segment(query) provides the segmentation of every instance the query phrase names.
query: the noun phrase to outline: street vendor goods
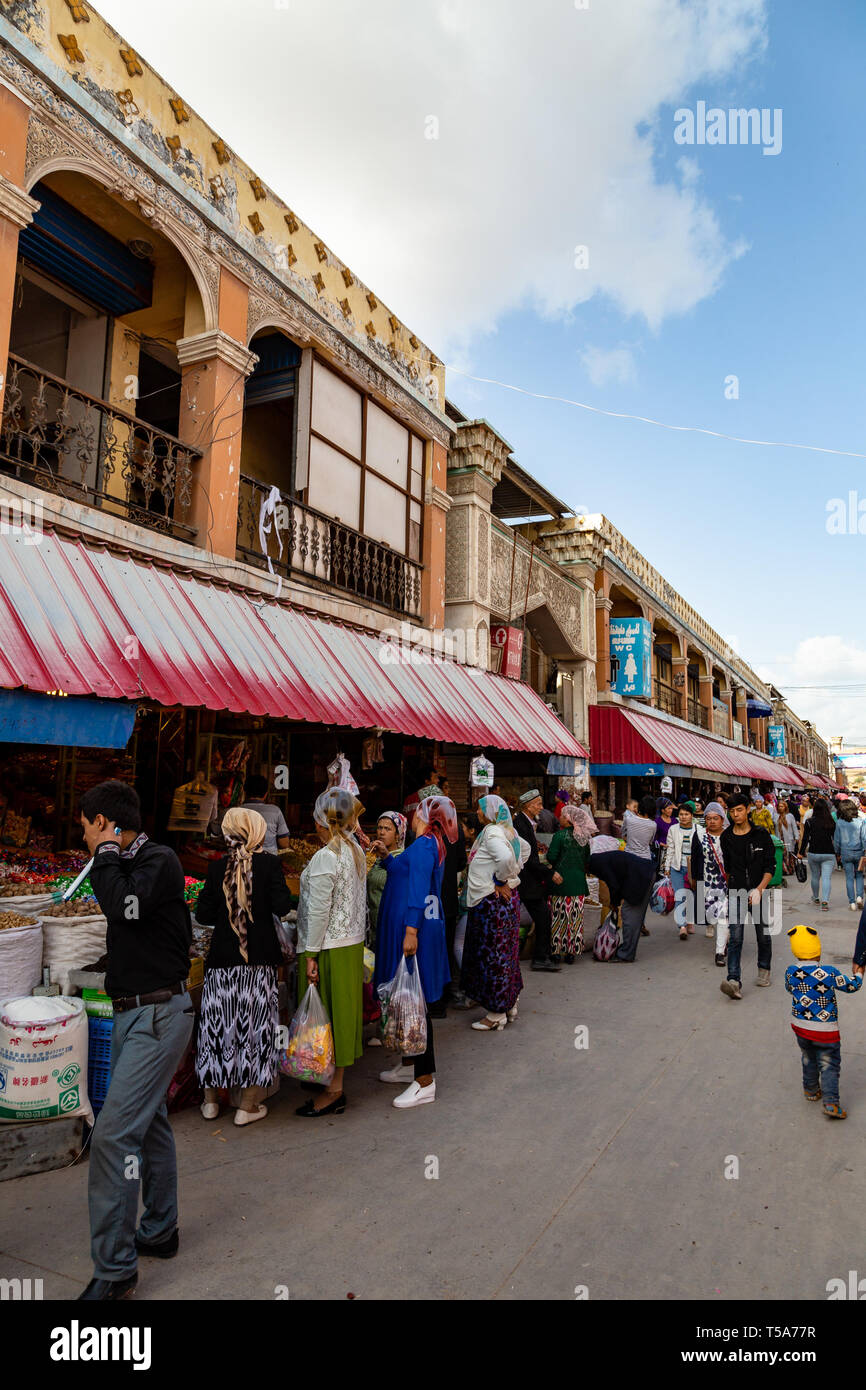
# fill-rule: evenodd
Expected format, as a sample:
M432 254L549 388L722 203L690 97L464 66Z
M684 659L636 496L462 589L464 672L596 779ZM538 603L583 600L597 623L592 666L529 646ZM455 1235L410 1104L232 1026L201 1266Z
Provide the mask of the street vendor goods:
M87 1093L88 1026L84 1004L79 998L13 997L0 999L0 1122L12 1123L82 1115L92 1125L93 1115Z
M38 918L13 911L0 911L0 997L29 994L41 979L43 941L42 925ZM0 1097L4 1091L0 1081Z
M304 1081L309 1081L327 1085L332 1079L336 1068L332 1028L316 986L310 984L288 1029L287 1046L280 1052L279 1067L282 1074Z
M427 1044L426 1005L417 962L408 963L405 955L400 961L395 975L391 981L381 984L377 990L382 1006L382 1040L385 1047L399 1052L405 1057L418 1056L425 1052Z

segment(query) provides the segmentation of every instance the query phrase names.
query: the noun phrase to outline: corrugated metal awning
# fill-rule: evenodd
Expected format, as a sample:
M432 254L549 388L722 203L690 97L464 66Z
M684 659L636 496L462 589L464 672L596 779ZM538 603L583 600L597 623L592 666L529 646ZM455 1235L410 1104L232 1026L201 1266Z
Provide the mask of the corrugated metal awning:
M123 699L150 698L164 705L181 705L363 728L379 727L413 736L474 746L588 757L586 751L538 695L525 684L450 661L400 660L401 648L382 640L139 557L87 544L48 531L37 545L26 545L23 533L9 533L0 549L0 686Z
M726 744L710 736L634 709L610 705L590 709L591 744L594 763L659 763L688 766L699 775L710 772L738 779L752 778L795 785L794 778L786 766L751 750Z

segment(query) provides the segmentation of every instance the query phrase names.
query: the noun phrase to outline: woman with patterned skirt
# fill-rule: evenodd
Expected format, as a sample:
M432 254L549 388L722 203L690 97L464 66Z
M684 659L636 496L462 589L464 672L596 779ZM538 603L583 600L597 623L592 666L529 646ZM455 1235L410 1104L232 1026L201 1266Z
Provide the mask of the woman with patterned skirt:
M561 813L559 829L555 832L547 852L547 866L553 870L551 892L548 899L551 924L551 954L570 965L582 949L583 908L588 892L586 876L590 839L599 832L588 808L568 803Z
M204 975L196 1063L197 1076L204 1089L203 1118L213 1120L220 1114L217 1093L221 1088L240 1092L234 1124L243 1125L265 1117L268 1110L262 1102L278 1075L278 997L277 970L283 959L273 917L285 917L293 903L278 858L261 850L267 829L265 819L256 811L233 807L225 815L221 829L230 849L227 856L211 864L194 912L198 923L215 926Z
M472 1022L473 1029L480 1031L501 1030L516 1019L518 997L523 987L519 961L519 873L529 854L529 845L515 832L508 806L500 797L491 794L480 798L478 816L482 829L470 851L466 895L468 915L461 970L461 985L468 997L481 1003L487 1011L485 1018Z

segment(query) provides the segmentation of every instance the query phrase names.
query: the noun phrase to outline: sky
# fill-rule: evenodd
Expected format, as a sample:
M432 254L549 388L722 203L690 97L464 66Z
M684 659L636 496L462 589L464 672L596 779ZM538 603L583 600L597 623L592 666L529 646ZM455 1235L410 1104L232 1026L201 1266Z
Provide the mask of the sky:
M448 396L470 417L484 417L511 443L518 462L575 510L602 511L738 652L825 736L866 743L866 636L860 623L866 543L866 483L865 456L863 230L866 220L861 82L866 60L866 5L856 0L607 0L243 0L97 0L97 8L446 364ZM765 110L760 143L698 141L700 111ZM557 396L611 412L765 441L770 448L599 414L541 397ZM840 452L777 447L780 442Z

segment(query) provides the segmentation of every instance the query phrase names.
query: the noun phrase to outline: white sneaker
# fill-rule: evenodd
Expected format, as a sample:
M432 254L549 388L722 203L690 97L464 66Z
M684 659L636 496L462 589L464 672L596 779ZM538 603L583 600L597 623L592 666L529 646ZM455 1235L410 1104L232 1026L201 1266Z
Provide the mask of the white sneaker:
M412 1064L404 1065L401 1060L396 1066L389 1070L382 1071L379 1075L379 1080L386 1083L397 1084L404 1085L414 1080L414 1070Z
M238 1109L234 1117L234 1124L238 1126L246 1125L262 1119L266 1117L268 1113L267 1107L262 1103L256 1110L252 1112Z
M849 904L849 909L852 911L858 911L858 902L853 902Z
M417 1081L413 1081L411 1085L400 1095L396 1097L392 1103L395 1108L409 1108L435 1101L436 1095L436 1084L435 1079L428 1086L422 1087Z
M204 1102L200 1107L201 1114L205 1120L213 1120L219 1117L219 1105L215 1102Z
M862 909L863 905L863 897L859 895L856 899L856 904L857 908Z

